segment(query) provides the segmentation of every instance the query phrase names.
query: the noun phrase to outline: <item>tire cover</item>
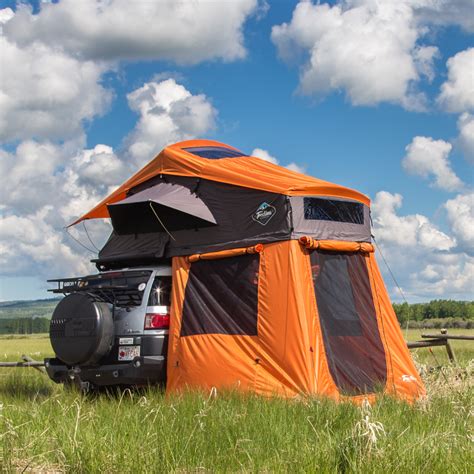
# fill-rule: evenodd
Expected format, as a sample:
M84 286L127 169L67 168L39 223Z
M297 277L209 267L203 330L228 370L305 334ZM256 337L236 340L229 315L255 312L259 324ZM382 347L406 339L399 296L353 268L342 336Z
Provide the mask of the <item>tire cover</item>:
M83 365L96 363L109 352L112 345L114 333L113 318L108 304L97 300L89 294L73 293L63 298L58 304L54 310L50 325L50 337L51 343L57 357L68 365L83 364Z

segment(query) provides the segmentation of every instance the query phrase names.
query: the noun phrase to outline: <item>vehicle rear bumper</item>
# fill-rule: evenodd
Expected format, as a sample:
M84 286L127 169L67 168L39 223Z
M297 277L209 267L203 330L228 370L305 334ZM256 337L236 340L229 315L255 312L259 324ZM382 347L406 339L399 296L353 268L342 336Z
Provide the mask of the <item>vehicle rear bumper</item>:
M49 377L56 383L87 382L95 386L132 385L137 385L160 384L165 382L166 378L166 359L162 356L137 357L132 361L128 363L112 364L98 366L82 367L78 366L72 367L68 366L58 359L45 359L45 367Z

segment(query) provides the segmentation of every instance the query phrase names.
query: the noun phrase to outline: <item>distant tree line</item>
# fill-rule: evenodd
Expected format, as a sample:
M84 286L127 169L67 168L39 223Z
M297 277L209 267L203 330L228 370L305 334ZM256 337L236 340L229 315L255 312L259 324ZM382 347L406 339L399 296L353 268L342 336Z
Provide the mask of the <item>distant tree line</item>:
M424 328L428 329L435 328L474 328L474 301L434 300L428 303L424 303L410 304L406 303L398 304L392 304L401 326L406 327L407 321L410 328ZM0 319L0 334L26 334L45 333L49 332L49 324L50 318L42 317L22 317L18 318L12 318Z
M20 318L0 319L0 334L28 334L45 333L49 332L50 318L38 317L36 318Z
M393 308L402 327L406 327L407 321L410 328L424 328L428 329L435 328L474 328L474 301L436 300L426 303L409 304L407 303L397 304L393 304Z

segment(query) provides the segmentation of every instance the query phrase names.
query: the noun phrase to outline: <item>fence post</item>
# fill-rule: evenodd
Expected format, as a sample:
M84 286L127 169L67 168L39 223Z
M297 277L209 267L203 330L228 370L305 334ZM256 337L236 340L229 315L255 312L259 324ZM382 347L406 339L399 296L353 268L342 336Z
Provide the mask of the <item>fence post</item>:
M446 338L446 343L445 345L447 353L449 359L452 364L457 365L457 361L453 350L450 344L449 339ZM447 335L448 332L447 329L442 328L440 332L444 335Z

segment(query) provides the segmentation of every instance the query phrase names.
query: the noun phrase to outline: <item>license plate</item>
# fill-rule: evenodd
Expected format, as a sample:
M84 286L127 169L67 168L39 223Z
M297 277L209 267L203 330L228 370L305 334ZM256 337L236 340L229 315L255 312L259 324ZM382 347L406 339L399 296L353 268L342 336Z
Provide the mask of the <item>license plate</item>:
M129 337L123 337L119 338L119 345L133 345L134 341L133 337L127 338Z
M140 346L121 346L119 347L118 356L118 360L121 361L130 361L134 359L135 357L139 357L140 355Z

